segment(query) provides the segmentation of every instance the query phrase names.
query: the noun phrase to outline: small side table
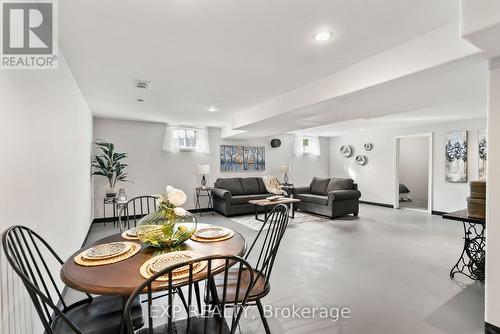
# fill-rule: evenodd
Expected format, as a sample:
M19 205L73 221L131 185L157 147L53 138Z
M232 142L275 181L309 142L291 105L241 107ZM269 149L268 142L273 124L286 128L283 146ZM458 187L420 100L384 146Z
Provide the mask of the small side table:
M282 184L282 189L285 190L290 198L294 198L293 197L294 184L289 183L287 184Z
M282 185L282 189L286 191L289 198L293 199L294 197L293 193L294 189L294 184L290 183L285 184L284 182ZM290 218L294 218L294 213L296 210L295 203L291 202L293 203L290 203L290 208L292 212L292 217Z
M212 215L214 215L213 205L212 188L210 187L198 187L194 190L196 190L196 201L195 210L200 210L200 215L201 217L203 212L202 209L207 209L212 212ZM207 206L206 208L202 208L201 206L200 199L204 197L208 198Z
M113 221L113 225L115 224L116 218L116 205L117 197L104 197L103 202L103 217L104 221L103 222L104 226L106 226L106 207L107 205L111 205L112 207L113 217L112 215Z
M122 201L118 200L118 197L105 197L103 200L103 212L104 226L106 226L106 206L111 205L112 205L113 219L113 226L115 226L118 222L118 216L123 206L125 205L126 201ZM124 213L128 214L128 211Z

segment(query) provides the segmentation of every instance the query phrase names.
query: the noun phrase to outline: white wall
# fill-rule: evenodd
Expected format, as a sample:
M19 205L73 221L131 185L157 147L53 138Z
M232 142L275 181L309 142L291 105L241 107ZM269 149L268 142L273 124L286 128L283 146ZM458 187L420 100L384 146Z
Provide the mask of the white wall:
M414 200L423 203L427 203L428 197L428 189L429 145L429 137L409 137L400 139L399 164L399 182L405 184L410 190L410 197Z
M487 217L486 240L486 252L487 256L486 267L486 308L485 312L486 322L496 326L500 327L500 246L500 224L494 224L500 220L500 177L498 170L498 166L500 166L500 66L500 58L496 58L491 64L489 84L488 137L488 171L490 172L487 176Z
M362 194L362 200L393 205L394 193L394 137L422 133L433 132L433 172L434 176L433 191L433 210L447 212L463 209L466 205L466 198L469 193L469 187L467 183L459 184L446 182L444 174L445 169L444 150L446 132L458 130L469 130L469 180L478 180L478 153L476 148L478 143L477 134L478 130L486 128L486 119L478 119L458 122L454 123L438 124L425 127L393 130L373 132L368 131L332 138L332 163L331 170L334 177L351 177L355 179ZM346 159L341 156L338 148L344 144L352 145L356 154L365 154L368 158L368 164L364 166L359 166L355 163L354 158ZM364 151L363 145L368 142L374 143L374 149L369 152Z
M5 70L0 72L0 185L0 211L2 215L0 226L1 231L12 225L19 224L31 227L45 238L64 259L81 246L91 221L91 194L90 161L92 130L92 120L90 111L61 53L58 70ZM31 302L25 297L24 289L6 263L3 252L0 259L0 292L1 314L0 333L11 334L42 333L41 324L34 310L30 309ZM54 268L55 277L59 278L59 268Z
M168 153L161 150L165 128L165 124L94 118L94 138L110 141L115 144L116 150L129 153L127 162L130 166L128 170L130 178L135 183L122 183L117 186L125 188L128 198L140 195L157 193L163 191L166 185L170 184L184 190L189 197L185 207L189 209L194 208L194 188L200 185L200 177L197 173L198 164L211 164L211 173L207 180L208 185L212 185L218 177L255 176L274 175L282 179L279 168L282 164L291 163L290 181L298 185L308 185L313 176L329 177L330 159L330 143L328 138L321 138L321 157L304 156L299 158L293 155L293 135L281 135L276 137L282 140L282 146L278 148L271 148L270 143L271 138L262 138L250 140L221 140L221 129L209 128L210 154L205 154L188 152ZM220 172L219 149L220 144L228 144L266 146L266 170L262 172ZM102 217L102 202L104 195L105 179L98 177L94 177L95 217ZM107 216L111 213L107 207Z

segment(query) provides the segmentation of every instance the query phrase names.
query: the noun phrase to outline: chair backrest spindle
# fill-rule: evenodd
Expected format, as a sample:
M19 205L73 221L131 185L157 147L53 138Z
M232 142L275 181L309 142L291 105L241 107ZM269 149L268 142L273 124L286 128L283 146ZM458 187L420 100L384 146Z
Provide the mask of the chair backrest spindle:
M120 210L118 216L119 226L121 230L124 224L128 227L126 228L131 228L131 221L133 221L133 227L137 227L137 221L144 216L148 214L157 210L157 197L149 195L144 195L133 198L124 203L120 206ZM132 215L129 214L132 212Z
M287 206L281 204L274 207L268 216L258 233L244 258L247 260L256 246L257 242L263 238L262 244L254 268L258 273L259 275L263 275L266 279L266 284L269 283L270 276L272 271L277 252L287 227L289 218L289 210Z
M153 323L156 319L152 314L152 308L156 305L152 304L152 299L159 303L159 299L154 297L154 288L158 283L159 278L167 278L167 282L161 282L166 288L167 295L163 295L162 314L166 313L168 319L159 321L162 328L154 332L187 334L191 332L211 334L218 333L235 333L250 293L249 287L254 284L254 275L250 264L240 257L234 256L209 256L174 265L161 271L149 278L136 289L129 298L124 311L124 316L129 333L133 333L133 326L131 318L131 308L133 301L138 295L146 293L148 297L148 325L149 333L153 333L155 327ZM180 284L188 291L186 315L176 316L179 309L174 307L173 294ZM194 283L198 284L205 280L203 295L207 301L202 315L194 314L198 308L194 304L196 299L192 297ZM234 270L238 270L235 296L243 296L235 303L227 298L228 285L234 282L229 277ZM221 294L217 295L217 288L213 279L222 275L224 284ZM183 278L182 284L177 281L174 276L179 269L187 271L188 277ZM247 285L241 283L243 272L247 275ZM200 265L205 266L201 272L195 272L195 268ZM232 308L231 318L228 312Z
M17 225L11 227L4 232L2 236L2 244L7 260L24 284L33 303L34 308L39 316L47 334L53 334L51 326L54 321L59 318L66 323L69 328L76 334L83 334L73 322L66 317L64 313L68 308L61 291L47 262L47 257L52 258L57 266L61 266L63 262L48 243L35 232L24 226ZM61 303L61 307L56 305L57 301ZM87 295L88 300L91 301L92 297Z

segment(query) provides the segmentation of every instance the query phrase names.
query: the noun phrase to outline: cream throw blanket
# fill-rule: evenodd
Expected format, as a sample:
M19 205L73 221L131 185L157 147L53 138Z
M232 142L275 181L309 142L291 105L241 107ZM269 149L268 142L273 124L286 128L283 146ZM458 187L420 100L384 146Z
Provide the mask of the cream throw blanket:
M282 189L282 186L276 177L272 176L264 176L263 179L264 184L267 191L268 192L272 194L281 195L287 196L288 195L286 191Z

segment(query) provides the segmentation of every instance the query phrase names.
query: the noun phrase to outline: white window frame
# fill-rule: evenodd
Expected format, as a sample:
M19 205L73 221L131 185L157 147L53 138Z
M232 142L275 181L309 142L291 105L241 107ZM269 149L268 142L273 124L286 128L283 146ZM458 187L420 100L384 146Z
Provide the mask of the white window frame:
M197 136L198 138L197 132L198 130L194 128L182 127L176 127L174 131L174 139L176 143L176 145L179 151L195 151L197 147ZM190 144L192 145L187 145L188 143L188 133L192 133L193 134L193 138L191 143ZM181 139L178 135L179 133L183 133L183 135Z
M208 128L204 127L182 126L172 125L166 124L162 148L163 151L172 153L181 152L197 152L206 154L210 153L209 135ZM188 140L185 140L187 136Z

